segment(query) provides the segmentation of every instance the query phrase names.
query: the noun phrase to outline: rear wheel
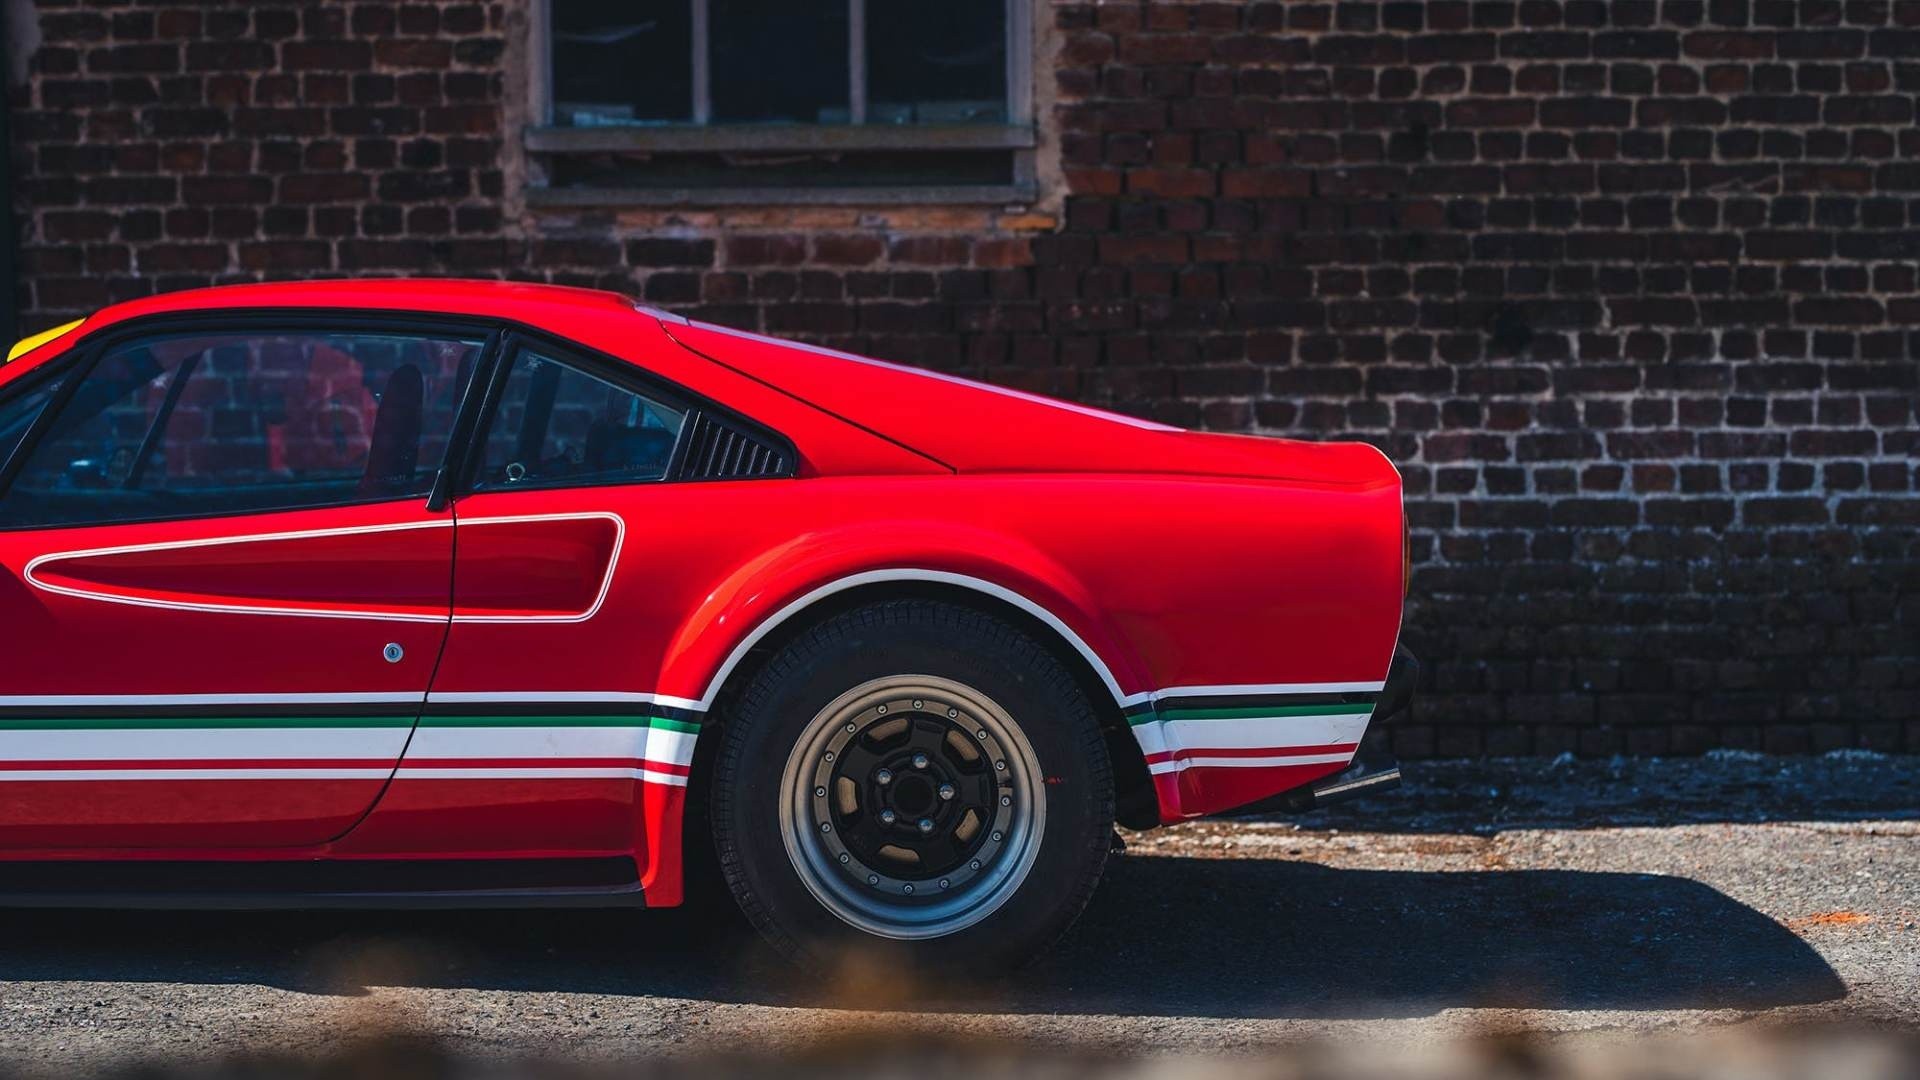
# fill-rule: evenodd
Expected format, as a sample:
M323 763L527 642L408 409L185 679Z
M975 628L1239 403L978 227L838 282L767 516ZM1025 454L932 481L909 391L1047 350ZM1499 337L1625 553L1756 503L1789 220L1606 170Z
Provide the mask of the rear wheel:
M860 953L940 969L1004 969L1031 957L1066 929L1088 898L1104 863L1113 817L1112 778L1097 720L1070 672L1029 634L983 614L950 604L904 600L862 607L831 618L801 635L757 672L728 719L714 776L713 823L721 870L745 913L770 941L797 960L832 963Z

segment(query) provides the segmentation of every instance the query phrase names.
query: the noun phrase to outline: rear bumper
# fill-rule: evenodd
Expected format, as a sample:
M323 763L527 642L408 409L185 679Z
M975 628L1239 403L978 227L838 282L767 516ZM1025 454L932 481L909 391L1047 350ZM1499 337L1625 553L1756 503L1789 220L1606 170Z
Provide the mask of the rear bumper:
M1418 676L1418 663L1408 652L1397 650L1386 682L1376 691L1343 683L1284 688L1287 692L1172 695L1143 704L1130 715L1131 729L1143 751L1164 823L1214 814L1296 808L1286 798L1350 769L1354 780L1378 770L1367 745L1381 746L1382 738L1365 736L1405 712Z
M1385 727L1403 719L1410 707L1419 678L1420 665L1416 657L1403 647L1398 647L1388 677L1370 717L1366 733L1348 766L1337 772L1235 810L1231 814L1297 813L1392 790L1400 785L1400 769L1389 748Z

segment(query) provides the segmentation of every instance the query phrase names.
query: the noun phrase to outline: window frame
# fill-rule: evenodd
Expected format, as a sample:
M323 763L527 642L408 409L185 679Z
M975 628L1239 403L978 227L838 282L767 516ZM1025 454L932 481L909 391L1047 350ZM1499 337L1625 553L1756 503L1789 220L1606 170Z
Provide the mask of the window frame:
M712 124L711 119L711 71L708 25L709 0L688 0L692 5L692 117L688 122L600 127L561 126L554 119L552 0L528 0L527 69L528 123L522 134L522 150L535 157L603 152L646 154L702 153L1007 150L1013 159L1011 183L812 188L750 183L701 187L546 186L538 168L523 192L528 205L538 208L620 205L704 206L788 204L877 205L933 203L1022 204L1038 197L1036 154L1038 141L1034 109L1034 0L1005 0L1006 119L1003 124L867 124L865 14L868 0L849 0L849 124Z

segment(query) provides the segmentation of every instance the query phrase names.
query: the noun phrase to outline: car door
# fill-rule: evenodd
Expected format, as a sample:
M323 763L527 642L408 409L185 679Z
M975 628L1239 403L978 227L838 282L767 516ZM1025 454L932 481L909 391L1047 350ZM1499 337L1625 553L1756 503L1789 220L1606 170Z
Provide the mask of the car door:
M0 385L0 759L0 849L194 849L316 845L350 830L387 784L416 721L449 623L453 531L450 513L428 507L466 384L494 339L473 327L387 323L368 316L261 320L213 316L84 341L64 356Z
M541 338L509 341L469 456L469 474L454 504L459 518L453 625L424 716L391 787L356 842L416 846L430 835L462 835L491 850L632 852L639 800L684 787L694 743L695 719L654 701L659 659L676 627L695 603L678 563L648 558L653 537L687 530L661 498L688 484L662 482L677 470L699 408L685 395L626 364ZM761 462L784 469L790 458Z

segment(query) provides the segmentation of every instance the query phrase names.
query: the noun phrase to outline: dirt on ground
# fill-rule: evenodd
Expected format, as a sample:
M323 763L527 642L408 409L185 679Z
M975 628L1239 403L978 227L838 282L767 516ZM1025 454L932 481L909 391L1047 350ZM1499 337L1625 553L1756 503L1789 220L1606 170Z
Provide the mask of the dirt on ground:
M1795 759L1724 753L1691 760L1437 762L1412 764L1401 791L1295 818L1206 821L1129 835L1086 915L1062 946L1016 975L986 983L944 984L907 971L857 971L819 979L793 972L733 921L710 912L0 912L0 1071L52 1076L135 1066L281 1072L301 1065L331 1075L447 1075L461 1067L595 1069L638 1062L671 1071L724 1059L750 1071L768 1062L874 1060L924 1052L951 1063L981 1053L1066 1072L1205 1056L1207 1070L1302 1065L1302 1045L1319 1055L1416 1053L1440 1075L1482 1075L1480 1056L1530 1046L1518 1075L1556 1075L1584 1047L1646 1057L1650 1039L1731 1038L1775 1065L1827 1035L1781 1040L1780 1031L1874 1032L1850 1060L1913 1065L1906 1044L1884 1040L1920 1022L1920 759L1849 753ZM1728 1060L1693 1043L1650 1061ZM352 1064L367 1054L395 1054L420 1069Z

